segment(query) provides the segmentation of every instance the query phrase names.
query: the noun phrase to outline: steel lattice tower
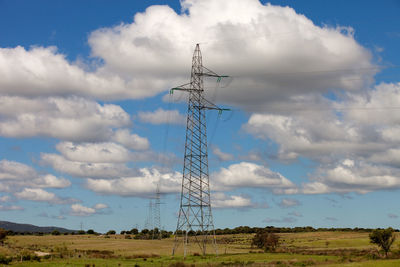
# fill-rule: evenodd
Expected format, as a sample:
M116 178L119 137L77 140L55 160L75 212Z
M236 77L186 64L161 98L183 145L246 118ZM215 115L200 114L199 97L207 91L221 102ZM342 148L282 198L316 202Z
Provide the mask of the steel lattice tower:
M156 192L156 196L154 202L154 210L153 208L154 215L154 219L153 230L152 239L162 239L161 226L161 220L160 207L161 201L160 203L161 197L160 189L160 185L158 182ZM156 233L156 228L159 231L157 232Z
M148 215L145 222L144 227L144 229L150 230L153 229L153 203L151 199L149 200L148 211Z
M171 94L175 90L187 91L189 93L187 114L186 135L181 196L179 214L175 236L174 248L172 254L174 255L181 241L184 247L184 256L186 256L189 243L198 243L202 254L206 254L206 244L211 240L217 253L215 234L211 206L208 163L208 157L206 127L206 117L205 110L212 109L222 112L224 109L218 107L204 98L203 76L217 77L219 82L221 78L226 76L218 75L202 65L202 57L199 45L197 43L192 60L191 78L190 83L171 89ZM208 237L212 236L212 240Z

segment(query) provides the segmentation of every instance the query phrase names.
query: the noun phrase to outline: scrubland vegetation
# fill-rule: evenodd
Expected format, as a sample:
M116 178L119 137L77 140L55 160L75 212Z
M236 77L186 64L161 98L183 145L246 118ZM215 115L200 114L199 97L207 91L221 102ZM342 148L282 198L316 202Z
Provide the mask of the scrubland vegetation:
M304 231L282 228L257 228L256 233L247 233L253 228L240 228L230 229L231 233L217 235L218 251L218 256L215 255L211 243L208 247L207 255L203 256L196 250L193 243L187 257L183 259L183 250L181 245L176 256L171 256L172 248L174 240L173 236L157 240L152 240L138 231L124 231L119 234L114 234L115 231L108 231L108 234L98 234L92 230L79 234L22 234L15 235L11 233L3 238L0 248L0 264L14 266L147 266L328 266L400 266L400 242L396 237L400 234L391 229L372 230L368 229L342 229L334 231L333 229L310 229ZM169 233L165 232L164 237Z

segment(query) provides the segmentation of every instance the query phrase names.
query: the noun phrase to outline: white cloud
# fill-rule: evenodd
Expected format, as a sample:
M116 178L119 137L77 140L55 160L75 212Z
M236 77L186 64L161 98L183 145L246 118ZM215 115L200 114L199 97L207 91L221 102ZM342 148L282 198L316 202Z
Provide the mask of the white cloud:
M12 205L8 206L0 205L0 211L11 211L24 210L24 208L20 206Z
M115 132L112 138L113 141L121 144L128 148L135 150L145 150L149 149L150 145L150 144L147 138L139 136L140 135L134 134L130 134L129 130L125 129L120 129L116 131Z
M366 140L361 129L350 123L345 122L334 116L332 111L323 111L302 113L290 116L283 115L261 114L255 114L251 115L248 122L245 126L246 130L255 136L264 139L271 139L279 145L279 149L278 154L281 159L295 159L300 156L304 156L322 161L331 156L340 153L344 154L348 151L363 153L367 151L379 151L386 147L372 139Z
M56 147L59 152L68 160L77 162L98 163L117 163L126 162L130 160L131 156L129 150L122 146L115 143L108 142L104 143L81 143L77 144L70 142L60 142Z
M93 72L86 71L82 68L75 64L72 64L66 60L64 55L58 53L56 47L34 47L27 51L22 47L19 46L14 48L0 48L0 75L2 78L0 82L0 93L2 94L32 97L36 96L73 95L87 96L104 99L139 98L154 95L154 91L149 92L143 89L144 83L140 80L125 79L117 74L109 72L105 72L100 68ZM159 88L159 83L148 81L148 88Z
M217 71L226 73L235 77L229 88L219 87L216 100L244 107L248 110L263 110L272 106L287 106L287 102L294 102L300 97L324 93L333 88L340 88L353 91L370 82L373 75L377 70L373 68L370 52L356 42L353 35L353 29L343 27L331 28L326 26L320 27L304 16L295 12L292 8L263 4L257 0L184 0L180 2L184 10L179 15L169 6L150 6L145 12L136 14L132 22L109 28L101 28L91 33L88 41L93 59L103 62L91 68L70 62L53 47L35 47L28 49L19 46L14 48L0 48L0 94L4 95L28 97L45 96L78 96L104 100L121 99L136 99L154 96L184 82L187 77L194 46L196 42L207 42L203 47L205 65Z
M294 211L290 212L289 211L288 215L298 217L303 217L303 215L301 213Z
M306 194L342 193L358 192L362 194L377 190L388 190L400 188L400 170L398 169L385 166L371 164L371 163L360 161L351 161L347 159L342 162L332 167L320 167L316 173L311 176L311 182L303 184L302 192Z
M234 188L252 187L257 188L268 188L277 193L293 192L297 191L296 185L278 173L272 171L264 166L242 161L241 163L231 165L227 168L221 168L219 171L212 174L212 186L213 190L228 190Z
M182 84L190 66L190 60L195 42L207 42L203 47L204 61L206 65L218 72L223 72L236 77L228 88L220 88L217 99L241 106L251 110L265 109L265 103L281 103L299 96L327 92L328 88L343 88L347 90L357 90L370 80L375 70L371 68L371 54L354 40L352 29L341 27L333 28L316 26L303 15L297 14L292 8L269 5L264 5L257 0L233 0L229 1L219 0L185 0L180 3L184 8L183 14L176 14L169 6L150 6L145 12L136 14L131 24L122 24L112 28L102 28L90 34L89 41L93 55L102 58L106 64L99 69L103 72L116 73L124 77L130 77L134 74L133 80L140 81L135 89L153 95L173 86L179 85L178 79ZM347 71L326 72L323 70L343 70ZM145 85L148 81L154 84Z
M153 112L139 112L138 115L139 119L144 122L154 124L177 124L181 125L185 124L186 120L185 116L182 114L180 114L178 110L165 110L161 108L159 108Z
M100 194L109 195L132 196L152 196L156 190L158 181L160 184L160 191L164 193L175 193L180 192L181 186L182 174L178 172L170 173L161 173L159 170L155 169L142 168L136 176L132 177L124 177L116 179L87 179L86 186L88 189Z
M86 207L80 204L75 204L71 205L71 212L70 214L74 216L88 216L93 215L96 213L96 209L94 208Z
M218 160L223 161L229 161L234 159L234 155L227 153L223 152L217 147L213 147L212 150L213 154L217 156Z
M45 212L41 212L43 213L38 214L38 216L46 218L56 219L61 220L65 220L66 218L65 216L61 215L50 215Z
M107 104L101 105L93 101L82 98L74 97L62 98L58 97L40 98L34 98L30 99L16 96L0 96L0 135L7 137L20 137L43 136L75 141L102 141L110 139L113 134L112 128L127 126L131 123L129 115L119 106L111 104Z
M169 153L165 154L149 150L143 151L131 151L120 145L112 142L92 143L83 143L61 142L56 147L61 154L55 154L41 153L41 164L52 166L57 171L79 177L102 178L117 178L133 176L139 172L135 169L126 166L127 162L150 162L154 165L154 162L159 162L166 166L172 166L176 164L178 160L175 154Z
M108 205L102 203L98 203L91 207L89 207L79 204L72 204L70 208L69 215L83 217L90 216L98 214L104 214L105 210L109 208Z
M27 187L38 188L63 188L68 187L72 184L70 181L64 178L59 178L54 176L50 174L39 174L36 170L29 166L18 162L10 161L4 159L0 161L0 178L1 184L0 191L15 191L21 188Z
M80 162L70 161L64 158L63 156L55 154L51 154L41 153L41 162L46 165L49 165L56 170L60 172L65 173L77 177L83 177L104 178L108 179L111 178L115 178L132 174L134 171L126 166L125 163L96 163Z
M308 194L319 193L347 193L352 192L365 193L377 190L387 190L399 188L399 179L398 179L400 163L399 126L400 118L395 111L400 105L400 83L387 84L383 83L362 94L350 93L343 95L340 101L324 99L324 107L317 101L312 105L310 110L304 107L295 112L279 111L275 114L257 113L251 115L244 129L256 137L265 140L271 140L278 145L278 158L282 160L295 159L302 157L310 158L319 165L316 172L310 175L311 181L304 184L302 192Z
M1 196L0 198L0 202L6 202L10 201L10 197L6 195L5 196Z
M22 192L17 192L13 194L19 199L34 201L43 202L47 202L51 204L65 204L73 202L77 202L77 200L76 199L66 198L61 198L55 195L54 193L45 191L45 190L38 188L26 188L21 191Z
M212 207L215 208L219 209L230 208L245 208L254 207L255 205L256 204L252 203L251 199L244 196L236 195L229 195L229 196L223 193L217 192L211 194L212 200Z
M95 205L94 206L93 208L97 210L109 208L108 207L107 205L102 203L99 203Z
M284 198L284 200L283 198L279 204L279 206L284 208L298 206L300 205L300 202L297 200L296 199Z

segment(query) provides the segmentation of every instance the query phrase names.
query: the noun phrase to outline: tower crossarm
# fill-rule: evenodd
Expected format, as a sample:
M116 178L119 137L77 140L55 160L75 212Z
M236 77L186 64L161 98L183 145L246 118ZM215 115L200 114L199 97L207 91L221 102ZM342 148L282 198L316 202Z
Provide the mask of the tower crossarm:
M220 75L209 69L204 66L203 67L202 65L203 69L202 73L195 73L200 76L215 77L219 79L216 81L220 82L222 78L226 78L230 76L226 75Z

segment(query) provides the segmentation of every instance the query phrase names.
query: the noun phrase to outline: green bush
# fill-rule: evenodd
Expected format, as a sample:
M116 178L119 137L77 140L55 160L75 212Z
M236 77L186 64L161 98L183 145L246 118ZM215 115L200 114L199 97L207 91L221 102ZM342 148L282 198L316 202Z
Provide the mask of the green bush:
M265 252L271 252L275 251L279 244L279 240L280 238L277 234L266 232L260 231L253 237L252 242L252 246L255 246L259 248L264 249Z
M57 230L55 230L50 234L55 235L60 235L60 232Z
M0 264L4 264L8 265L12 260L12 258L2 255L0 255Z
M376 244L385 252L385 256L387 257L388 251L389 253L391 247L395 240L394 229L390 228L386 228L388 229L376 229L371 232L369 236L370 240L371 243Z

